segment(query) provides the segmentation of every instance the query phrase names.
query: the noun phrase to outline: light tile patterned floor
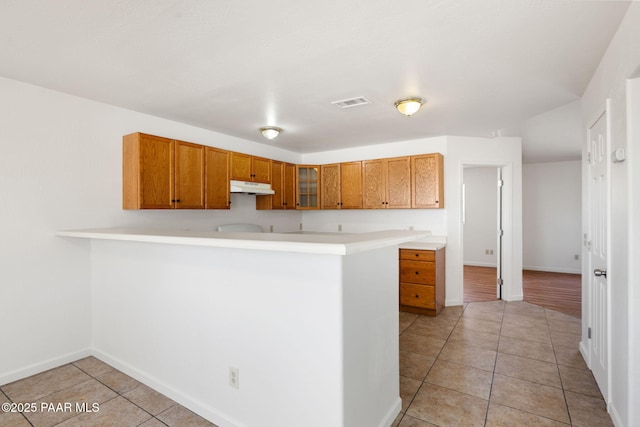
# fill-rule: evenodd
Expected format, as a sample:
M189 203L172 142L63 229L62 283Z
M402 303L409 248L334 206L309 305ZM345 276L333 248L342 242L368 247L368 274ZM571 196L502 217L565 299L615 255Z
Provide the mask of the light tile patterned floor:
M596 383L578 351L580 336L580 320L573 317L524 302L491 301L447 308L436 318L400 312L400 389L403 402L402 412L393 423L394 427L462 426L572 426L595 427L612 425ZM89 357L61 367L0 387L0 402L86 402L99 404L99 412L83 413L61 411L49 412L0 413L0 427L101 426L125 427L130 426L156 427L161 426L215 426L175 402L93 357Z
M22 413L0 412L0 427L50 427L54 426L65 427L126 427L130 426L153 427L163 426L180 427L214 427L216 426L168 398L119 371L93 357L89 357L0 387L0 402L37 403L36 411L26 411ZM87 407L91 409L93 403L97 403L97 412L77 411L76 403L88 402ZM70 411L64 407L65 402L71 404ZM55 405L42 408L42 403Z
M462 426L490 426L494 427L531 426L563 426L590 427L613 426L596 383L578 350L581 330L580 319L525 302L490 301L447 308L436 318L400 312L400 388L403 401L402 412L395 420L393 427Z

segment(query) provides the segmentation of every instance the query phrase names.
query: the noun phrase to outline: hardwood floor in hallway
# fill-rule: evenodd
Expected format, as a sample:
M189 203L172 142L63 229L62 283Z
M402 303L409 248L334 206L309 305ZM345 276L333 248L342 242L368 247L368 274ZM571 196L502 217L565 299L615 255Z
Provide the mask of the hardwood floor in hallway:
M525 301L580 318L581 314L581 275L576 274L558 273L527 270L523 270L523 289ZM496 267L481 267L464 265L464 303L490 301L496 300Z

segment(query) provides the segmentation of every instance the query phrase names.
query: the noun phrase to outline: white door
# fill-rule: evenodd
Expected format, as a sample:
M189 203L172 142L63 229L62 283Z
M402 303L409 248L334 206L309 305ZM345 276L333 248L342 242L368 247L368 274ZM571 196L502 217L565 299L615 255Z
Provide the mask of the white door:
M609 346L608 325L608 290L606 273L607 269L607 225L609 193L607 176L608 160L607 115L603 114L589 130L589 187L590 209L589 234L590 238L589 247L589 256L590 274L589 282L591 304L590 322L591 348L591 369L604 398L608 402L608 350Z

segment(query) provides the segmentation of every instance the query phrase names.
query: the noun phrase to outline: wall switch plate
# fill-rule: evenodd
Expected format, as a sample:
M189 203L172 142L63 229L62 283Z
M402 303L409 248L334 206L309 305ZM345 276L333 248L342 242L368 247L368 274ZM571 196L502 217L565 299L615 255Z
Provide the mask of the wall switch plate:
M239 389L239 368L229 366L229 385L234 388Z

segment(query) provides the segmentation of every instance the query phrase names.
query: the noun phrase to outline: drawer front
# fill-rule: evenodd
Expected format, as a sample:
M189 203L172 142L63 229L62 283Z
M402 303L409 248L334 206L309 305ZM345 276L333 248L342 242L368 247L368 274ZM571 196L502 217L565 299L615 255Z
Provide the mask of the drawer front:
M436 308L435 303L435 287L428 285L420 285L401 283L400 286L400 304L415 307L434 309Z
M411 261L400 260L400 281L404 282L431 285L435 285L435 262Z
M429 261L435 261L435 251L427 250L420 250L400 249L400 259L403 260Z

